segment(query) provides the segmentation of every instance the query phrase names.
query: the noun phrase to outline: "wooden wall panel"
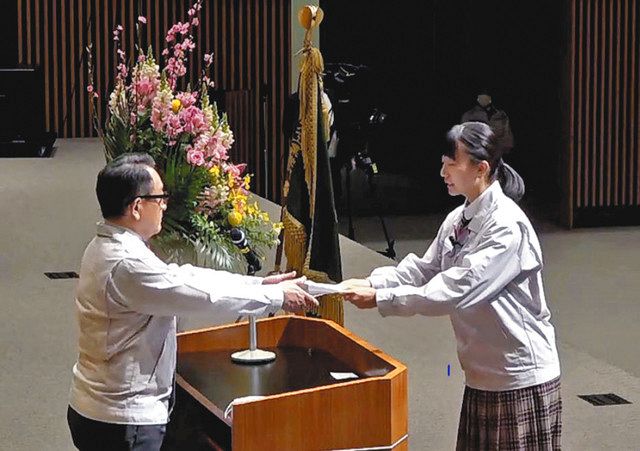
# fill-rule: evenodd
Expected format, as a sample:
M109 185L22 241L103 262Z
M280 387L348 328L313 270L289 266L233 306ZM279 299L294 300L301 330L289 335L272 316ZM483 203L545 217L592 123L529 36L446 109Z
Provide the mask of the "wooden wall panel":
M640 59L637 54L640 40L639 9L635 0L571 0L569 10L571 35L569 39L568 65L570 114L566 115L569 122L568 168L566 172L569 178L568 201L571 211L567 218L568 225L573 226L615 223L618 212L630 219L640 206L640 160L639 156L640 102L638 83L640 79Z
M290 83L290 0L205 0L200 16L201 24L195 35L197 46L187 68L192 86L201 72L204 53L214 52L213 78L217 89L226 92L224 102L228 109L236 140L231 157L238 162L248 162L250 171L255 174L253 191L278 202L287 149L282 130L282 111ZM86 85L86 55L83 48L91 41L93 48L96 90L102 99L98 116L103 123L106 118L106 100L113 85L116 61L111 31L120 23L127 29L122 41L123 47L132 56L135 42L135 25L140 14L149 19L141 37L143 48L152 45L157 59L165 43L164 37L169 27L178 20L185 20L187 11L192 2L187 0L16 0L18 5L18 64L42 67L45 81L45 122L48 130L57 132L59 137L85 137L96 136L90 121ZM262 140L260 126L263 122L265 127Z

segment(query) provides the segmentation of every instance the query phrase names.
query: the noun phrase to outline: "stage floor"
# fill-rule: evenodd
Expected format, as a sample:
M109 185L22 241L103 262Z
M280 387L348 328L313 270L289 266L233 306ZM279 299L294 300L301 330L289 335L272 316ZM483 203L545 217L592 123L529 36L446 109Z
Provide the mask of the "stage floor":
M66 424L66 408L71 369L76 355L76 326L73 301L75 280L50 280L42 273L53 271L77 271L84 247L94 235L99 212L94 192L96 174L104 163L99 140L91 139L58 140L54 158L0 159L0 301L4 319L0 334L0 395L4 405L0 413L0 447L13 450L73 450ZM563 445L564 449L637 449L640 438L640 361L637 344L640 340L640 278L639 227L566 231L552 228L542 231L541 238L546 263L545 276L547 293L557 331L562 369L562 389L564 406ZM448 318L383 318L375 311L359 311L346 304L345 319L347 328L408 366L409 375L410 450L445 450L454 448L464 379L457 360L453 335ZM341 236L342 262L345 277L365 277L373 267L395 263L374 251L386 247L376 218L356 218L356 237L372 249ZM424 252L437 226L437 217L388 217L395 234L400 257L409 251ZM595 408L577 395L613 392L634 404ZM202 318L180 320L182 329L216 323ZM280 207L263 200L262 205L276 218Z

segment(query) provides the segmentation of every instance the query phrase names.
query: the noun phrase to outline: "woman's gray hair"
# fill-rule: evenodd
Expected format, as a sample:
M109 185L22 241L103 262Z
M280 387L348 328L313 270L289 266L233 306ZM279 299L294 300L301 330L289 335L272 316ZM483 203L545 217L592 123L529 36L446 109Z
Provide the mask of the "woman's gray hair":
M480 122L466 122L452 127L447 134L447 140L451 145L450 150L444 155L455 160L456 143L461 142L472 160L476 162L487 161L490 167L489 177L492 181L497 179L506 195L517 202L523 197L525 190L524 182L520 175L510 166L503 161L502 156L505 151L497 146L495 135L487 124Z

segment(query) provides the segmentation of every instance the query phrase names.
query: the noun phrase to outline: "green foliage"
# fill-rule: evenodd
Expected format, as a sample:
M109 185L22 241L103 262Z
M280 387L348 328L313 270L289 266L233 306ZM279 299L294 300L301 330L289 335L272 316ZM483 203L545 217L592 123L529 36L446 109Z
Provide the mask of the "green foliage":
M132 146L130 135L131 130L129 125L124 123L120 117L115 115L110 115L105 128L104 141L106 161L111 161L119 155L124 153L131 152Z

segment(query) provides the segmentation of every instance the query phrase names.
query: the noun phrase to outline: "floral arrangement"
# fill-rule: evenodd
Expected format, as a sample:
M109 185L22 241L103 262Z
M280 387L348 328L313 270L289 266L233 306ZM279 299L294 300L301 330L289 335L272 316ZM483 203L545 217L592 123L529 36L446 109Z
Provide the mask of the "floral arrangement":
M270 222L268 214L260 209L257 202L250 203L251 176L244 173L247 165L231 163L228 153L235 139L225 114L220 115L214 102L209 101L208 90L214 85L208 75L214 54L204 55L204 67L196 90L187 85L183 90L187 59L195 48L193 31L199 24L198 15L202 7L202 0L197 0L188 11L188 21L175 23L166 34L166 47L161 54L166 64L161 70L150 46L144 53L141 43L140 30L148 21L141 15L136 25L137 40L135 61L129 62L120 42L124 29L119 25L112 33L118 60L115 85L108 102L108 117L103 131L96 114L99 97L93 88L92 45L88 46L88 91L91 95L91 111L95 128L102 138L107 162L126 152L146 152L154 158L161 173L170 196L162 233L155 238L154 245L169 258L175 260L195 259L195 263L222 269L241 271L247 266L244 257L230 239L229 229L235 227L243 230L254 251L263 256L266 248L276 245L282 224Z

